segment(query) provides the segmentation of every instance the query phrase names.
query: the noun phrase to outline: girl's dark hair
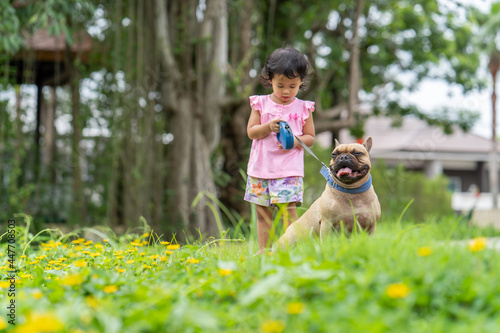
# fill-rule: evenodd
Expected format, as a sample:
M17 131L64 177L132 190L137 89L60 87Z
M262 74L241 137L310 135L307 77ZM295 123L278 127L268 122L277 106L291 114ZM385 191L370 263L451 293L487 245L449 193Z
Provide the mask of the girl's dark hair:
M288 46L276 50L267 58L260 75L260 82L265 87L272 87L271 81L275 75L285 75L287 78L292 79L298 77L304 82L300 87L301 91L305 89L304 84L309 80L312 75L312 68L305 56L295 48Z

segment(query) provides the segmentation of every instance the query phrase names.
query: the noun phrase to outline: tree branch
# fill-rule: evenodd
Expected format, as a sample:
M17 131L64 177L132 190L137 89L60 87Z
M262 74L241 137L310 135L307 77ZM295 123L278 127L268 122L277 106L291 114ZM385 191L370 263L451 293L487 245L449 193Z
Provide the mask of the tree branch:
M168 72L171 74L176 81L180 79L181 75L176 65L172 50L172 48L168 34L168 14L166 8L166 3L161 0L156 0L155 5L157 16L156 24L157 36L162 56L162 60L166 67Z

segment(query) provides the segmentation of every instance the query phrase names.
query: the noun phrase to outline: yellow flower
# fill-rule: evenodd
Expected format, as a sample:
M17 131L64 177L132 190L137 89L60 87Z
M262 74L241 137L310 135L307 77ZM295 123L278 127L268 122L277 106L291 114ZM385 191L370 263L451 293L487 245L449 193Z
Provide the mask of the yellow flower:
M132 264L136 261L134 260L127 260L126 263L128 264Z
M102 249L105 247L103 245L98 243L99 244L95 244L94 247L97 248Z
M93 241L89 240L84 243L82 244L85 245L89 245L93 243Z
M75 261L74 264L76 267L85 267L87 264L87 262L83 260L78 260L80 261Z
M103 243L104 242L106 243L110 241L107 239L103 239Z
M0 288L3 289L9 288L11 284L9 283L11 282L5 281L0 281Z
M144 264L142 267L146 269L150 269L151 267L151 266Z
M99 303L97 299L92 295L85 297L85 301L87 304L88 305L93 308L97 307Z
M167 241L163 241L159 243L162 245L167 245L171 243Z
M26 323L19 326L17 332L57 332L63 330L63 325L55 315L55 314L49 312L47 313L31 313L27 315L27 319Z
M114 256L119 256L123 254L125 252L122 250L118 250L120 251L116 251L114 254Z
M7 322L3 317L5 316L1 316L0 319L0 330L3 330L7 328Z
M166 254L169 255L173 253L174 252L168 250L163 252Z
M43 297L43 293L40 291L34 291L32 294L33 298L38 299L39 299Z
M20 275L19 276L19 277L24 279L29 278L32 276L29 274L22 274Z
M418 256L425 257L425 256L429 256L433 252L431 248L427 246L423 246L425 247L420 247L417 252Z
M160 261L164 262L168 260L169 259L165 256L161 256L163 257L160 257Z
M402 283L396 283L389 285L386 289L386 293L389 297L394 298L405 298L410 293L410 289L409 288L406 284Z
M112 293L116 292L119 288L115 285L108 285L110 286L105 286L103 289L104 292L107 293Z
M97 253L91 253L90 256L95 257L99 256L102 254L99 252L95 252Z
M152 255L150 256L149 257L149 258L154 260L160 257L158 256L160 255Z
M186 260L187 263L196 264L197 264L201 261L199 260L194 258L190 258Z
M469 242L469 246L468 247L471 252L478 252L484 250L486 247L487 239L484 237L477 237L475 238Z
M145 233L140 237L142 238L149 237L149 233Z
M146 253L143 252L139 253L139 256L145 256L145 254Z
M24 255L21 255L20 258L26 258L28 256Z
M219 274L222 276L226 276L231 275L233 271L230 269L226 269L220 268L219 270Z
M132 242L131 243L132 246L137 246L141 247L144 245L142 243L138 242L134 242L136 241Z
M175 250L180 248L180 245L178 244L171 244L166 246L167 250Z
M287 305L287 312L290 314L299 314L303 312L304 308L304 304L300 302L292 302Z
M73 329L69 332L72 333L85 333L85 331L78 329Z
M72 243L75 244L80 244L85 242L85 239L81 238L76 239L78 240L73 240Z
M74 275L69 275L65 277L61 280L61 284L68 286L74 286L82 284L84 280L83 277L83 276L76 274Z
M267 333L279 333L283 332L285 328L285 324L282 321L278 320L268 320L264 322L263 322L261 326L261 331Z
M122 268L118 268L117 271L118 273L122 273L126 271L126 270Z

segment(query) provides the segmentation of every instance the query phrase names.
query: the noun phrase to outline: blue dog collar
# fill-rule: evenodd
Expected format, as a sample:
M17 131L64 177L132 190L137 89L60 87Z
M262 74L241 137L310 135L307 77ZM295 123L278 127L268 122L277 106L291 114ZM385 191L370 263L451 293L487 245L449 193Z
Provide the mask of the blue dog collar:
M326 180L330 187L334 188L344 193L357 194L365 192L371 188L372 184L372 179L370 174L369 176L369 180L358 188L347 188L340 186L336 183L334 181L328 168L324 166L323 166L320 172Z

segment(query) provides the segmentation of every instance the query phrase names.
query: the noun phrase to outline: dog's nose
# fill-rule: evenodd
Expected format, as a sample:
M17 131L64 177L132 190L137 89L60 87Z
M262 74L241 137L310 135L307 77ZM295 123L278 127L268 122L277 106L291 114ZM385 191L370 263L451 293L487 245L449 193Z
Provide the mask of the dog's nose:
M350 160L350 156L347 154L343 154L341 155L340 155L338 159L339 159L340 162L344 162Z

